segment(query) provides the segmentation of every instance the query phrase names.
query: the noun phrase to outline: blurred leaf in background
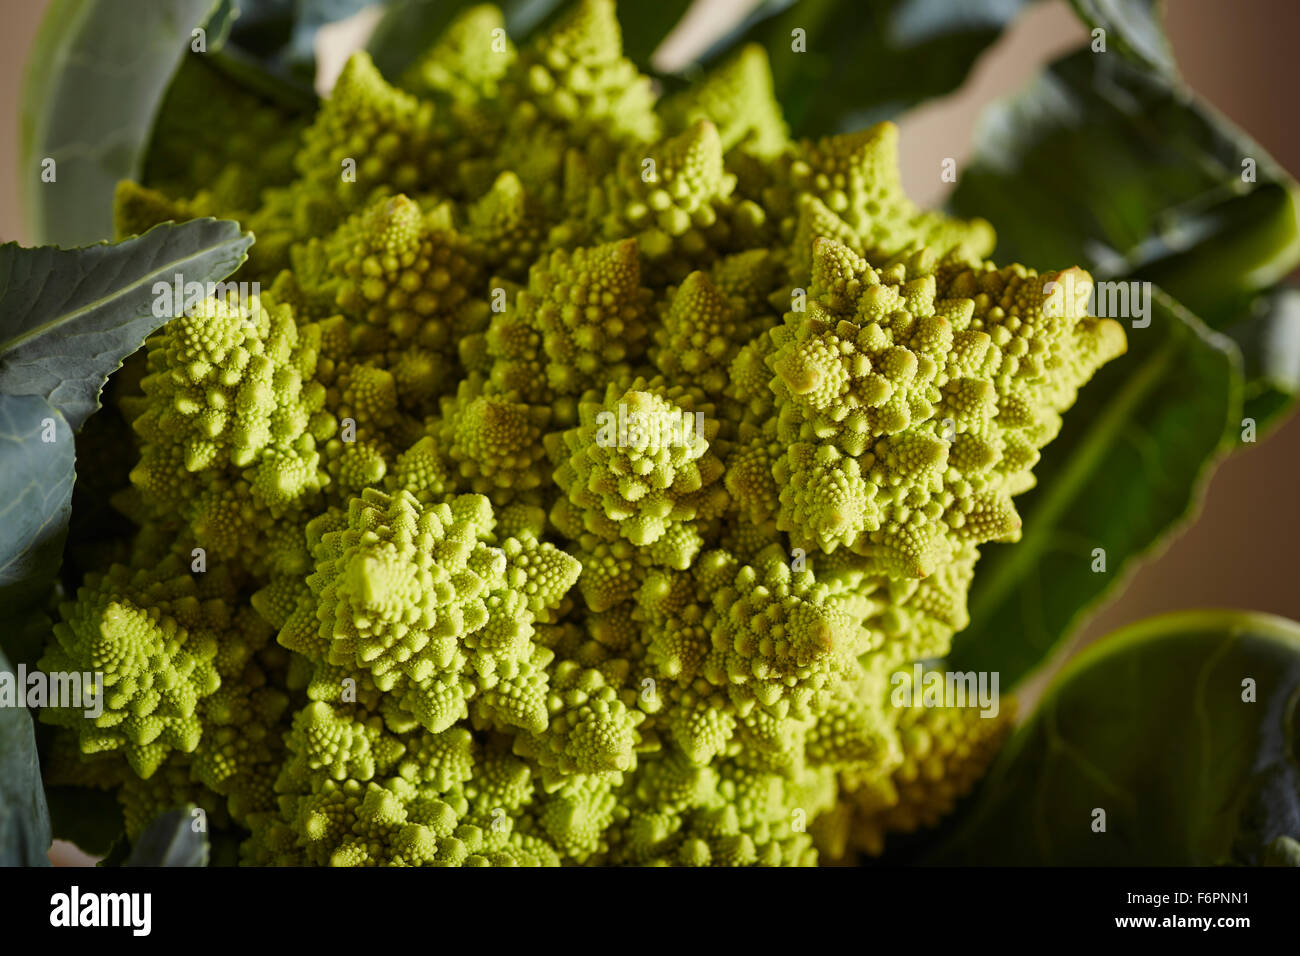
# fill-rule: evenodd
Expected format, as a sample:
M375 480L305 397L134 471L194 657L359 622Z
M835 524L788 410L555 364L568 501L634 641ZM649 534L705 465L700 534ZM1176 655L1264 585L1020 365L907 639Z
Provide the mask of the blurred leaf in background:
M1163 0L1071 0L1071 5L1084 22L1095 31L1102 30L1111 48L1121 52L1130 59L1148 69L1172 76L1178 74L1174 55L1163 25Z
M5 621L0 644L0 865L44 865L51 838L49 815L42 786L32 717L26 706L27 685L17 680L17 663L27 664L28 648L23 640L22 656L13 653L15 638L43 634L49 626L44 600L57 571L67 525L73 480L74 446L71 431L62 416L40 396L0 394L0 522L6 530L0 541L0 620ZM18 658L12 663L6 651Z
M314 110L315 36L322 25L354 14L373 0L152 0L123 17L121 4L112 0L53 0L29 56L23 97L19 158L28 225L37 244L83 245L113 237L112 196L118 181L142 178L160 109L181 63L196 56L235 81L240 89L304 114Z
M37 244L84 245L112 237L112 195L118 181L139 174L156 112L179 61L193 41L191 29L204 23L216 8L218 0L163 0L124 18L121 5L110 0L52 0L29 57L20 130L19 171L24 180L28 225Z
M1154 281L1213 327L1223 328L1236 318L1252 296L1283 278L1300 260L1300 229L1297 225L1297 185L1261 147L1165 76L1140 69L1116 54L1095 54L1086 49L1056 62L1025 90L988 108L976 131L974 153L950 202L959 215L982 215L997 223L1000 259L1031 262L1043 270L1081 265L1101 279L1132 278Z
M1059 674L1030 721L1018 729L999 756L968 813L928 862L989 865L1130 865L1203 866L1300 861L1300 847L1291 836L1300 832L1300 762L1294 748L1300 721L1300 625L1272 616L1230 611L1183 612L1142 622L1089 647Z
M24 622L31 616L48 628L44 612L50 587L57 573L67 527L74 476L75 453L72 432L63 416L41 396L0 394L0 519L6 532L0 542L0 617L6 624L0 635L0 645L19 663L29 663L26 640L14 640L29 636Z
M1244 361L1245 387L1243 417L1255 421L1259 435L1268 427L1276 424L1291 410L1296 397L1300 392L1300 290L1286 286L1278 286L1255 297L1241 318L1228 326L1227 332L1241 351Z
M0 866L48 866L47 852L51 842L50 820L43 789L31 715L25 706L6 706L0 707ZM0 650L0 672L13 673L13 667Z
M923 0L764 0L738 28L731 32L704 54L701 61L710 65L743 43L754 42L763 45L771 60L776 93L795 135L820 135L857 129L893 117L919 102L953 91L964 81L976 59L1029 4L1031 0L966 0L960 4Z
M133 845L123 866L174 867L207 867L209 860L209 846L201 811L190 805L165 812L147 826Z
M224 0L236 8L237 15L230 30L230 40L233 47L253 57L270 72L294 76L310 90L314 82L316 69L315 52L316 34L324 25L349 18L378 0Z

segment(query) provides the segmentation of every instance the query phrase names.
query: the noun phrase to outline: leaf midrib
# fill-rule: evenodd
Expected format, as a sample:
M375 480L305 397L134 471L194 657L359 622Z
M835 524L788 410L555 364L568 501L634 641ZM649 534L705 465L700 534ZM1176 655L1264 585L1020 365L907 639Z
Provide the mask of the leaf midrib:
M153 269L128 285L116 288L108 294L90 302L74 311L63 313L6 341L0 341L0 356L13 351L25 343L67 323L74 322L82 316L95 311L118 299L123 298L161 273L178 268L181 264L209 256L238 241L243 235L239 235L220 243L169 261ZM105 249L121 248L106 245Z

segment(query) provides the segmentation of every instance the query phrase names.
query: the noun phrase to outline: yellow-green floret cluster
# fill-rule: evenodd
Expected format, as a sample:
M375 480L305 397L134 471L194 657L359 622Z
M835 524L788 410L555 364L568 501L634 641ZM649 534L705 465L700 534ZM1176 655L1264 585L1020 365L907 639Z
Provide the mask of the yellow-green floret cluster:
M284 865L808 865L881 850L886 832L932 824L978 778L1010 724L967 709L903 709L891 703L891 674L948 653L983 542L1019 538L1015 497L1034 485L1032 468L1083 384L1126 346L1118 324L1086 315L1088 279L991 264L992 228L917 209L900 191L893 125L807 142L787 136L763 51L748 47L691 88L662 101L623 53L613 0L585 0L535 41L515 49L494 7L472 8L394 85L357 53L306 129L256 120L266 138L293 137L294 150L246 151L223 166L172 148L146 184L119 188L119 229L132 234L166 218L237 217L257 238L235 281L259 282L258 296L217 295L169 322L148 341L139 384L119 403L136 436L130 482L113 500L140 530L63 608L42 666L105 674L102 714L45 709L58 729L51 779L117 790L132 836L158 811L189 801L242 837L245 863ZM196 99L214 77L191 71L182 90Z

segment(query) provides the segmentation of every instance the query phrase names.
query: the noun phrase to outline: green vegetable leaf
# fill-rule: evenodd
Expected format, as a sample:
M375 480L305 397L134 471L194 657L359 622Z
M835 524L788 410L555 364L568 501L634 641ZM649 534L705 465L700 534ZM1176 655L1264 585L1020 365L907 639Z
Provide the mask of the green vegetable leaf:
M5 533L0 539L0 620L5 621L5 639L49 627L43 613L44 600L57 571L69 516L75 457L72 433L63 417L41 397L0 394L0 518ZM45 862L51 839L49 815L42 787L32 717L25 705L25 687L17 685L15 668L0 648L0 712L0 865L39 865Z
M44 546L50 556L49 561L39 560L33 563L42 570L16 589L13 596L0 594L0 612L6 615L9 624L0 634L0 649L12 664L25 664L29 672L34 668L48 640L52 623L53 603L49 599L57 596L59 582L43 576L48 572L61 578L66 565L61 569L58 564L60 550L67 551L62 545L72 535L71 526L54 531ZM34 596L31 600L15 599L20 591L29 589Z
M74 441L68 425L60 413L41 397L0 393L0 527L5 528L0 540L0 616L12 623L14 612L41 602L57 570L70 511L75 459Z
M1161 0L1070 0L1077 14L1091 27L1103 29L1107 49L1115 48L1137 62L1159 71L1171 74L1177 72L1172 49L1162 27Z
M711 63L747 42L763 44L771 60L776 93L793 132L804 136L856 129L895 116L918 102L950 92L963 82L976 58L1030 2L1026 0L969 0L960 4L933 3L926 0L889 0L867 4L854 0L765 0L740 27L711 48L701 60Z
M19 167L30 228L36 242L73 247L113 237L112 198L117 181L138 176L157 110L182 54L191 46L191 30L206 21L217 0L157 0L123 15L121 5L110 0L52 0L29 57L24 94Z
M234 8L235 18L229 29L230 45L252 62L258 63L267 73L311 87L315 77L315 39L320 28L330 23L349 18L378 0L224 0L223 6Z
M253 239L234 222L206 219L179 224L161 224L142 236L112 245L103 244L68 251L45 246L27 250L11 243L0 247L0 391L22 395L40 395L60 410L76 430L98 406L100 392L110 373L174 312L160 307L154 283L163 283L170 290L176 281L214 283L226 278L243 262Z
M1239 426L1241 398L1239 353L1230 340L1212 331L1158 290L1153 291L1148 328L1127 328L1129 353L1102 369L1082 390L1057 439L1046 448L1035 470L1036 487L1016 501L1024 523L1021 542L984 546L969 601L971 624L955 638L951 657L954 669L1000 671L1003 686L1010 686L1038 665L1091 607L1123 579L1127 567L1193 507L1213 459L1230 445L1229 430Z
M459 12L474 5L468 2L441 3L436 0L392 0L367 42L367 50L376 66L389 81L396 81L437 38ZM505 10L508 4L496 4Z
M203 58L244 89L292 111L311 112L316 108L314 53L308 47L310 58L296 73L283 63L272 62L276 51L288 42L292 24L281 16L267 11L264 5L251 0L223 0L207 24L207 51L188 53L186 59ZM165 125L161 119L156 123L150 157L156 151L159 132ZM161 109L165 115L169 101L164 100ZM317 26L311 29L309 35L312 43Z
M963 174L950 205L962 216L983 216L998 225L998 261L1021 261L1044 270L1081 265L1099 279L1134 278L1155 282L1213 327L1220 328L1241 315L1249 300L1300 264L1300 208L1296 184L1264 150L1169 77L1135 66L1122 56L1083 51L1056 62L1024 91L989 108L976 129L974 158Z
M0 867L48 865L48 851L52 841L49 814L42 785L32 717L26 706L0 706ZM0 651L0 675L14 674L14 669Z
M1300 289L1278 287L1255 298L1243 317L1229 326L1226 331L1243 353L1246 383L1244 394L1243 419L1254 420L1258 437L1286 416L1300 393Z
M167 867L202 867L208 865L209 847L205 833L196 828L196 819L193 815L193 805L164 812L148 825L134 844L124 866Z
M232 29L235 22L241 15L240 6L235 0L220 0L205 26L207 34L207 52L213 52L224 47L229 38Z
M1294 746L1300 732L1300 625L1276 617L1235 611L1195 611L1147 620L1117 633L1084 651L1058 676L1033 718L1013 734L962 820L929 862L989 865L1136 865L1197 866L1286 862L1300 833L1300 756Z

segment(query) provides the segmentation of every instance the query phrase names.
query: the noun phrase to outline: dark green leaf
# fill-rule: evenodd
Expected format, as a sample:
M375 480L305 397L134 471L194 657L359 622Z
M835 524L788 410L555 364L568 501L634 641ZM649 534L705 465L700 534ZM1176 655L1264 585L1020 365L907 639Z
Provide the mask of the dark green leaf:
M12 627L16 612L41 604L57 570L70 511L75 459L73 436L65 419L40 396L19 396L0 393L0 528L5 529L0 538L0 617Z
M231 43L258 59L269 60L289 44L294 27L294 0L222 0L222 7L213 18L224 22L227 17L231 18L228 34Z
M1196 866L1285 862L1300 834L1300 709L1300 625L1276 617L1235 611L1182 612L1140 623L1091 646L1060 673L1033 717L1009 741L953 835L931 858L933 862L988 865L1137 865ZM1094 831L1097 809L1105 811L1105 832Z
M392 0L367 42L367 50L378 69L389 81L396 81L419 56L432 45L458 12L473 4L456 2L444 3L435 0Z
M230 45L246 54L269 72L285 78L294 77L309 87L315 78L315 48L316 34L322 26L351 17L377 0L231 0L239 12L230 30Z
M1129 353L1104 368L1080 393L1078 402L1064 417L1064 428L1034 469L1038 485L1016 501L1024 522L1021 542L983 547L969 603L971 623L954 641L952 661L954 669L1000 671L1003 686L1010 687L1044 659L1087 610L1123 578L1129 563L1141 556L1192 508L1213 459L1229 444L1240 417L1240 357L1229 339L1213 332L1158 290L1154 290L1149 328L1128 328ZM1104 549L1105 572L1093 572L1097 548Z
M1300 391L1300 290L1280 287L1257 297L1241 319L1228 326L1226 332L1237 344L1243 355L1246 381L1243 416L1255 420L1258 436L1290 411Z
M125 865L152 867L202 867L208 865L209 849L205 832L196 828L197 821L193 815L194 807L188 807L166 811L149 824L134 844Z
M1163 28L1161 0L1070 0L1078 15L1091 27L1104 29L1107 49L1117 49L1137 62L1157 70L1173 74L1176 70L1173 53Z
M253 57L233 45L228 45L207 57L213 66L243 90L256 96L267 102L292 113L309 115L315 111L319 102L312 85L291 75L275 72L267 68Z
M46 787L45 794L49 809L54 839L69 841L86 853L93 856L103 856L110 852L114 844L124 834L124 820L119 802L112 792L82 787L66 786Z
M34 575L31 581L15 590L13 595L0 593L0 613L5 613L10 625L0 631L0 650L12 664L24 664L30 672L43 652L49 637L52 624L53 600L47 603L43 598L58 599L58 581L51 587L47 579ZM46 552L52 556L51 565L56 568L61 544L71 532L67 529L53 534ZM30 589L35 596L32 600L18 600L18 591ZM38 565L49 570L43 561Z
M392 0L370 38L367 49L377 67L385 77L395 81L418 57L432 46L451 22L461 13L470 8L481 4L483 0ZM506 31L512 42L517 45L525 41L531 31L566 4L566 0L502 0L495 4L504 14ZM628 11L620 10L620 17L628 17Z
M315 65L311 47L318 24L305 33L308 43L306 61L291 63L286 51L295 41L294 11L291 0L223 0L207 24L208 36L207 50L202 53L191 53L186 59L202 58L245 89L267 100L294 111L312 111L317 104L314 89ZM158 131L156 127L154 145L150 153L151 161L156 150Z
M113 245L98 245L72 250L43 247L28 249L10 243L0 247L0 389L11 394L43 396L59 409L76 430L98 406L99 394L110 373L174 312L154 313L160 300L153 287L157 281L171 287L180 275L183 282L215 283L227 277L243 262L252 239L233 222L205 219L179 224L162 224L141 236Z
M159 0L133 8L128 17L114 0L55 0L50 5L29 57L23 101L19 173L27 208L29 225L36 241L73 247L113 237L112 198L117 181L138 176L158 106L177 64L190 45L192 28L205 22L217 0ZM55 182L42 182L42 161L54 159Z
M0 634L0 659L8 654L16 663L33 665L51 625L45 609L59 566L68 527L75 458L73 437L60 413L38 396L16 396L0 394L0 503L0 526L5 529L0 545L0 619L6 622Z
M139 438L120 409L120 398L139 393L139 382L147 368L147 350L141 349L128 358L120 369L110 377L102 395L102 406L76 435L77 479L73 489L71 516L59 579L66 594L71 595L81 586L87 573L99 571L114 563L130 564L130 545L138 526L117 508L104 506L115 495L130 485L129 475L138 460L138 455L131 453L138 445Z
M257 8L263 5L243 0L223 0L207 24L208 36L206 53L192 53L186 58L202 57L243 88L267 100L294 111L313 111L317 104L314 88L314 60L301 75L293 73L286 67L273 67L263 60L274 60L274 51L287 42L292 25L285 21L283 33L277 41L266 42L264 35L267 22L257 19Z
M207 53L211 53L221 49L227 42L234 24L241 14L237 0L221 0L205 24Z
M1154 281L1216 329L1236 318L1255 294L1279 280L1300 261L1300 235L1296 184L1261 148L1172 79L1135 66L1121 55L1082 51L1057 62L1023 92L988 109L976 131L974 156L951 199L954 210L964 216L984 216L997 225L999 261L1020 261L1043 270L1081 265L1100 279L1124 277ZM1251 166L1253 160L1254 182L1243 181Z
M968 0L958 5L924 0L808 0L768 0L760 5L747 21L703 55L704 62L713 62L746 42L763 44L771 60L776 93L794 133L808 135L857 129L876 121L891 118L920 101L947 93L962 84L975 60L1031 0ZM804 30L805 52L794 51L795 30Z
M1245 313L1256 294L1284 278L1300 260L1300 193L1294 184L1270 183L1227 203L1188 225L1207 237L1185 250L1151 261L1134 271L1134 275L1159 284L1182 301L1196 304L1194 310L1214 328L1225 329Z
M48 865L48 851L52 841L49 816L42 785L32 717L27 707L20 706L0 706L0 866L33 866ZM0 651L0 674L14 674L14 669Z
M0 612L6 643L16 635L43 634L50 624L43 614L43 604L57 570L67 525L74 474L74 445L71 431L61 415L41 397L0 394L0 527L6 529L0 539ZM49 817L41 782L32 717L25 705L25 686L18 686L15 667L0 649L0 681L13 686L0 685L0 865L43 865L51 840Z

